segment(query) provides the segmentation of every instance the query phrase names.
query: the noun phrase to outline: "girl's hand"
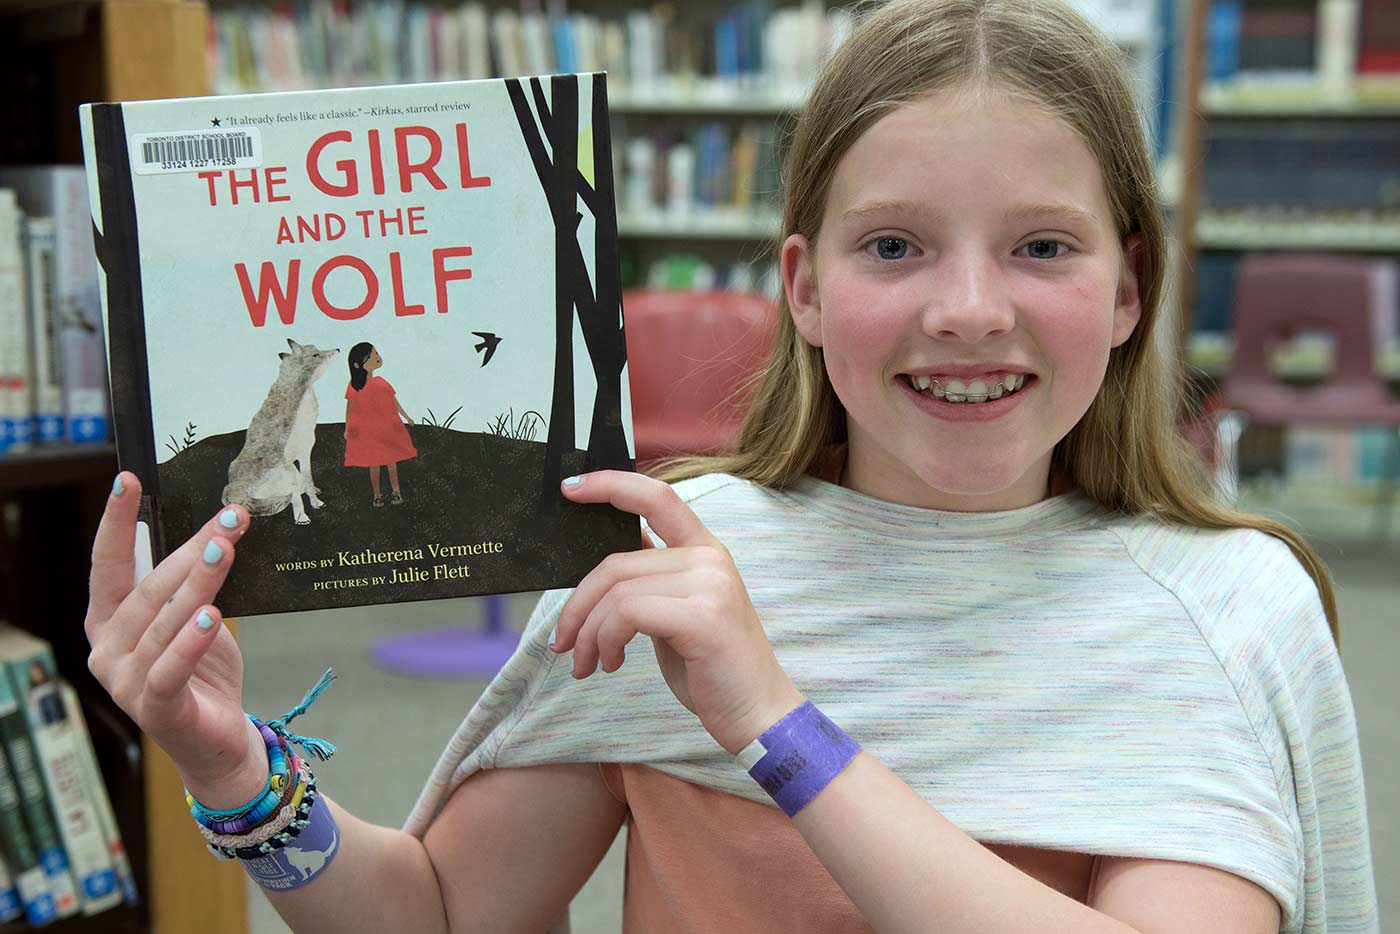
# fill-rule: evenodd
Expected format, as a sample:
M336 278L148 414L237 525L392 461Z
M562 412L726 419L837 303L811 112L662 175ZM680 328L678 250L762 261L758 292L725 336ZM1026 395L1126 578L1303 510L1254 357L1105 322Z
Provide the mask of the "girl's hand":
M201 797L201 790L213 798L248 774L249 767L266 777L266 754L256 730L244 714L241 692L243 668L240 650L212 602L234 560L233 544L246 532L250 520L243 506L227 507L133 587L135 529L141 493L140 483L131 472L122 472L118 479L124 492L110 495L93 547L89 605L84 625L91 648L88 667L120 707L171 756L193 794L209 807L231 806ZM232 528L220 521L222 515L232 519Z
M779 665L730 554L667 484L644 475L620 471L602 471L582 476L578 484L561 488L572 502L605 503L641 516L669 547L655 550L643 534L644 551L610 555L581 582L560 612L554 649L561 653L573 648L575 678L589 677L600 659L605 672L617 671L624 663L625 647L638 632L650 635L661 672L680 703L695 714L716 741L735 755L804 699Z

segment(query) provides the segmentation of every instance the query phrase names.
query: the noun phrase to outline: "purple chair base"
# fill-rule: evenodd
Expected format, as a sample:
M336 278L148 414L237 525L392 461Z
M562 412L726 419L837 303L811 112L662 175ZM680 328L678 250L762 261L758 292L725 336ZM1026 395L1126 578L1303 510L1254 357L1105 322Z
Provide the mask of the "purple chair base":
M508 630L505 624L506 599L498 594L487 597L485 630L458 629L436 630L386 638L377 642L371 654L375 664L394 673L417 677L456 678L489 678L495 675L515 651L521 634Z

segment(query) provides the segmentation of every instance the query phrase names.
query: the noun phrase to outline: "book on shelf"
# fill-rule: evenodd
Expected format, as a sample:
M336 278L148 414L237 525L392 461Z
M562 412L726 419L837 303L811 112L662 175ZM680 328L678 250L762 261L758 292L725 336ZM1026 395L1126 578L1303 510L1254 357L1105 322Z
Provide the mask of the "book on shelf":
M154 562L163 559L228 502L244 505L253 519L218 599L225 616L572 587L608 553L639 548L638 519L605 505L572 505L559 490L564 477L600 468L633 469L633 453L605 77L592 74L83 106L81 118L103 282L120 463L140 476Z
M52 886L41 862L39 849L25 819L23 801L18 782L9 764L8 756L0 750L0 852L9 874L16 909L32 927L43 926L57 917L57 907ZM22 718L15 696L4 679L0 677L0 718L11 717ZM12 920L16 915L8 906L0 910L0 920Z
M34 418L32 358L30 350L23 239L23 217L13 192L0 188L0 454L11 449L22 449L29 446L31 429Z
M2 853L0 853L0 922L7 922L12 921L23 916L25 912L19 888Z
M21 210L30 217L52 217L54 226L53 265L53 311L61 358L64 417L64 440L74 443L105 443L109 437L108 399L101 318L86 180L82 166L51 165L0 168L0 188L14 189Z
M57 238L53 217L26 217L23 231L26 273L25 277L28 326L26 335L31 365L31 401L32 419L29 434L31 443L35 445L58 443L64 440L66 419L64 405L62 358L62 345L57 311L55 255Z
M33 881L31 904L26 907L32 924L69 917L82 911L79 892L53 809L23 707L23 694L14 689L7 675L0 669L0 740L11 777L18 791L21 816L44 874L44 884Z
M21 709L62 843L76 880L82 913L93 916L122 903L122 891L98 814L97 798L107 799L107 792L100 779L94 783L86 773L80 748L91 741L80 731L72 706L66 701L50 645L45 641L11 625L0 625L0 666Z

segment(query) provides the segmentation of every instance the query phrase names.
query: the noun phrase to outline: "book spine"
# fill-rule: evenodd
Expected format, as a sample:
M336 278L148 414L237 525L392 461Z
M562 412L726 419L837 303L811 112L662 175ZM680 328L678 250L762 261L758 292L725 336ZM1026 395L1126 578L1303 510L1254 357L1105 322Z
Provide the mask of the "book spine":
M104 443L109 437L108 394L102 323L102 311L92 239L89 201L81 168L58 166L52 168L53 208L56 238L56 301L59 314L59 335L63 364L63 385L67 441L75 443Z
M27 300L32 363L33 413L30 431L31 440L39 444L60 442L65 434L62 395L61 363L57 336L53 265L55 238L52 219L47 217L29 217L25 225L25 245Z
M1319 84L1331 93L1344 93L1350 88L1355 74L1361 10L1358 0L1321 0L1318 19L1316 57Z
M0 709L0 734L19 793L23 817L32 837L54 901L54 914L57 919L67 917L80 912L80 902L65 850L53 815L23 714L17 704L11 703L7 709ZM11 697L8 679L0 678L5 681L4 697Z
M133 905L139 901L130 861L122 840L110 799L92 746L91 735L77 693L68 682L60 682L62 697L72 717L75 735L75 742L83 781L97 818L97 822L116 876L116 880L124 902Z
M41 773L50 798L60 834L79 885L83 914L92 915L120 904L122 896L116 885L116 875L92 805L87 794L71 715L63 702L59 684L51 679L26 691L24 706ZM33 658L5 664L15 693L25 691L25 676L35 663ZM51 661L46 665L40 664L51 672Z
M0 851L10 870L19 907L31 926L41 926L55 919L57 912L55 900L32 836L25 824L20 792L6 755L0 750ZM0 920L7 920L4 911L0 908Z
M143 483L141 520L150 523L155 553L164 557L164 544L159 516L160 488L153 428L139 254L139 235L122 108L121 104L95 104L82 107L80 124L92 201L90 228L104 287L101 294L110 360L111 394L114 408L132 421L117 435L117 457L122 468L136 472Z
M21 242L22 219L14 192L0 188L0 453L28 445L30 430L28 360L27 317L25 306L24 266Z

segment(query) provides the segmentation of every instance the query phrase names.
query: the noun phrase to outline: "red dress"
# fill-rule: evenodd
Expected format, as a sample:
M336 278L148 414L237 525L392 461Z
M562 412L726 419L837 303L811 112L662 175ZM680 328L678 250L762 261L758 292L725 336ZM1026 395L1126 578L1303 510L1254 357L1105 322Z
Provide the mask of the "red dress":
M381 377L371 376L362 390L354 390L353 383L348 385L345 397L350 402L346 424L347 439L344 465L350 467L372 467L392 464L415 457L418 453L397 410L394 391L391 385Z

